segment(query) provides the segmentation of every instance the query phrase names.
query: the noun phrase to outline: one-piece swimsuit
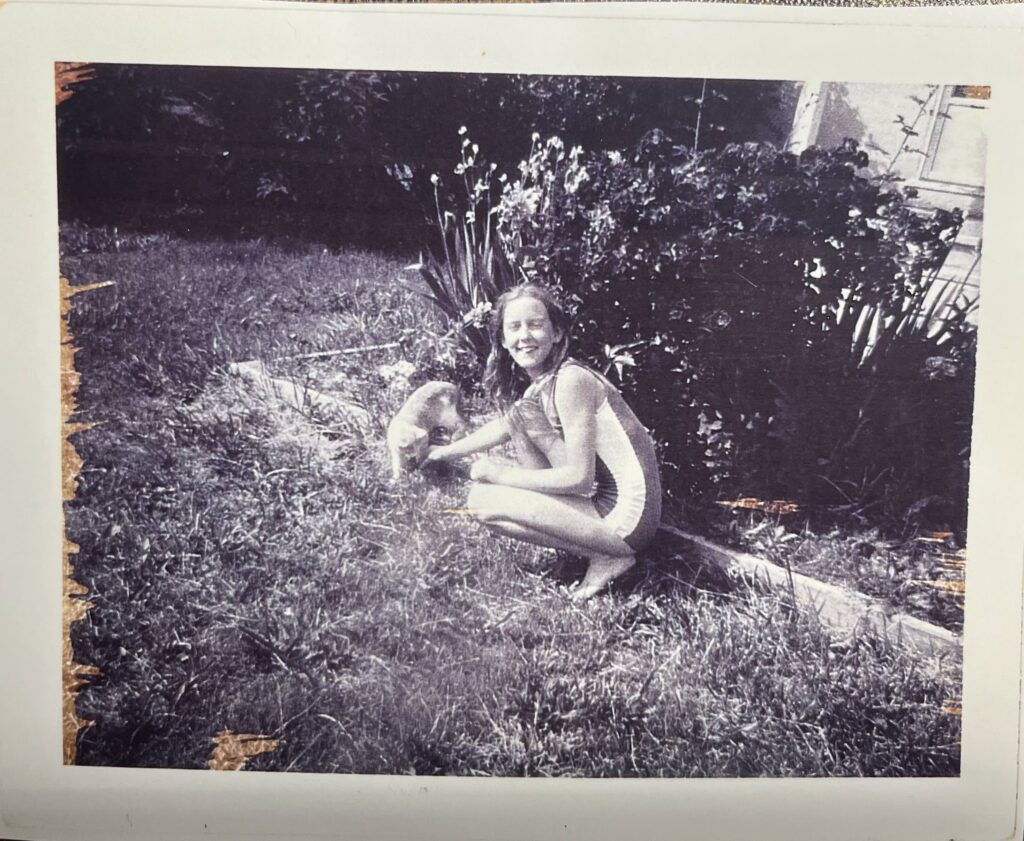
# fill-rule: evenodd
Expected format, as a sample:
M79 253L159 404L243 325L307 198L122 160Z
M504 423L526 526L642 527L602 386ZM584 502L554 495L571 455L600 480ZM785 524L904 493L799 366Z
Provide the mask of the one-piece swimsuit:
M601 375L569 357L556 369L531 383L518 404L527 416L540 414L533 411L538 405L551 428L564 440L564 431L554 402L559 373L570 366L585 371L600 384L601 396L596 411L596 457L594 486L589 496L602 519L634 550L638 550L648 543L658 529L660 521L662 493L655 447L650 435L623 399L617 388Z

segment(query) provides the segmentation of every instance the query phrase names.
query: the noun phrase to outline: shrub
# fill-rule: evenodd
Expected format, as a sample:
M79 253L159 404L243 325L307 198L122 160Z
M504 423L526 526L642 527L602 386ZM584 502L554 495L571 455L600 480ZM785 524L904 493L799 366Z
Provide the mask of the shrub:
M911 192L858 175L868 159L852 140L833 150L811 148L798 156L764 143L733 144L696 153L653 130L630 152L566 150L558 138L535 144L516 181L507 185L498 209L498 230L513 262L526 276L561 288L576 322L576 353L617 379L642 418L664 443L666 485L678 495L708 498L736 494L792 498L803 505L846 506L845 513L869 518L925 515L942 525L963 526L975 334L964 312L928 313L925 297L963 221L959 212L913 210Z
M492 160L511 165L522 155L520 140L534 130L558 133L579 143L634 144L652 120L706 147L739 137L782 138L791 128L797 85L772 81L443 73L103 64L63 64L58 68L63 102L56 116L60 203L64 218L87 212L93 222L152 230L172 230L189 237L256 238L354 244L402 253L425 234L421 205L429 205L431 190L425 178L445 160L447 140L460 124L470 124Z

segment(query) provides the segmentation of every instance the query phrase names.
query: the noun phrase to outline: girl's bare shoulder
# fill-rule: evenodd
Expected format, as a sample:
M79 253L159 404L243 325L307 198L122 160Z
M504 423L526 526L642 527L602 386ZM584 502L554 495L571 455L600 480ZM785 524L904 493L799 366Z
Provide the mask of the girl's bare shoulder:
M603 381L601 376L595 371L581 363L571 360L562 366L558 373L559 384L566 383L578 384L584 387L601 388Z
M596 374L584 366L577 364L564 366L558 373L558 383L555 395L556 406L570 402L577 405L581 403L595 405L603 393L603 388L600 380Z

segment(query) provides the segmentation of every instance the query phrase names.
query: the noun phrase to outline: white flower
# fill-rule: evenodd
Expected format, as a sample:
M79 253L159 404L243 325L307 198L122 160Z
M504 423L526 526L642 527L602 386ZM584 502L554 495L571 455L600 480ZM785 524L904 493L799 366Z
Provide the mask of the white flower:
M536 131L532 133L532 141L535 142L539 141L540 137L540 133Z
M472 151L474 155L478 154L479 150L479 148L478 144L473 143L475 144L472 144Z
M464 326L474 325L475 326L482 326L486 324L493 309L492 303L488 301L484 301L475 306L463 316L462 321Z
M461 136L465 134L466 134L467 130L466 126L461 126L458 130L458 134Z
M574 194L577 190L585 181L589 180L589 175L586 169L582 167L570 168L565 177L565 189L570 194Z
M431 174L430 179L431 183L436 186L439 184L439 176L435 173L436 174Z

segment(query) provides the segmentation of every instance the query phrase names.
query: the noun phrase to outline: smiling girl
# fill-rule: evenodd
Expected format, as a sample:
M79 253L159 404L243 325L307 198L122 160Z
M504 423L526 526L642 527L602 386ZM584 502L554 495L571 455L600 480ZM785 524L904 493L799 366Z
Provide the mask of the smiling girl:
M487 458L473 462L467 507L475 518L495 532L542 546L566 550L589 557L588 573L573 592L573 598L588 599L635 564L635 553L653 538L660 520L661 490L654 443L614 386L602 376L568 357L569 319L547 288L527 283L504 294L496 301L492 329L492 348L483 383L502 411L499 417L461 440L430 450L427 462L456 459L512 441L518 457L515 465Z

